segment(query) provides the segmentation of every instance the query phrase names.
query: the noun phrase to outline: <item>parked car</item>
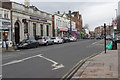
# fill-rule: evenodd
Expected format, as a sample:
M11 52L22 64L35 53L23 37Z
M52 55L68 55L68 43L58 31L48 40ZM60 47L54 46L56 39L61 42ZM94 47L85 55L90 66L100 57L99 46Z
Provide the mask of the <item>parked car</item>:
M75 37L71 36L69 38L70 43L71 42L73 42L77 40Z
M18 49L23 48L35 48L39 46L39 42L38 42L34 39L26 39L22 41L17 45L17 47Z
M54 44L54 42L50 37L46 36L39 36L37 41L39 42L39 45L45 45Z
M69 42L69 38L67 37L62 37L64 43L65 43Z
M109 34L107 37L106 35L106 40L112 40L112 38Z
M62 44L63 43L63 39L60 37L54 37L50 39L53 39L54 43L59 43L57 44L61 43Z

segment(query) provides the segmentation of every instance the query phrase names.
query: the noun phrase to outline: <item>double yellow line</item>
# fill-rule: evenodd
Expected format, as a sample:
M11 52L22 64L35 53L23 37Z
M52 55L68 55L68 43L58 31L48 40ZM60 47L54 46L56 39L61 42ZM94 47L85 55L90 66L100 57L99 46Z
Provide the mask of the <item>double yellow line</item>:
M78 70L80 66L83 66L81 65L89 59L98 54L94 54L86 58L79 61L73 68L69 70L69 72L64 75L61 80L68 80L69 79L70 80L70 78L75 72L76 71ZM82 72L84 71L80 69L79 71Z

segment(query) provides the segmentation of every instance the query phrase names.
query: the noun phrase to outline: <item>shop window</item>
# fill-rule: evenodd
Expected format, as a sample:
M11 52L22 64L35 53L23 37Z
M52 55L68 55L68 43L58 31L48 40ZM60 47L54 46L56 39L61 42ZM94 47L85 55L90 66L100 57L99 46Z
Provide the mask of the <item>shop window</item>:
M47 24L46 28L47 36L49 36L49 26Z
M41 25L41 36L43 36L43 25L41 23L40 27Z
M28 23L24 23L24 33L28 33Z

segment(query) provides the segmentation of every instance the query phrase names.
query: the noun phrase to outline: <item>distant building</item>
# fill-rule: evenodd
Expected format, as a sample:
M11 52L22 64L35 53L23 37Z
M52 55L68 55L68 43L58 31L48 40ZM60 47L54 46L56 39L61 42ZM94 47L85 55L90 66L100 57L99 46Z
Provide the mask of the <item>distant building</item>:
M95 32L95 36L96 38L99 37L103 37L104 33L104 28L100 26L101 27L96 27L94 31Z
M90 31L89 33L90 37L95 38L95 32L94 31Z
M70 29L69 31L70 28L70 18L68 18L65 12L62 14L61 15L59 10L58 12L53 15L53 36L56 37L54 36L59 36L64 37L65 36L69 36L69 35ZM72 31L77 31L75 26L75 22L73 21L71 22L72 24Z

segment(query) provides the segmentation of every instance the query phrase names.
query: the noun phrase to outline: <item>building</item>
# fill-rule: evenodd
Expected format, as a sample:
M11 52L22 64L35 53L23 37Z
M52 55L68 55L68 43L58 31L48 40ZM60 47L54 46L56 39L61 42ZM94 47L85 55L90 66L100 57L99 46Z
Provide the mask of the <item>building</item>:
M31 38L35 38L35 40L37 35L42 36L48 36L52 37L52 14L47 13L39 10L37 7L33 6L29 6L29 5L28 1L25 5L14 2L11 3L12 7L11 12L12 17L11 21L12 19L12 41L16 43L14 44L18 44L21 41L25 39L27 39L28 35Z
M90 31L89 34L91 38L95 38L95 32L94 31Z
M101 26L97 27L96 27L94 31L95 32L95 36L96 38L101 37L105 36L104 35L104 28Z
M83 29L82 24L82 17L79 13L79 11L71 12L69 9L69 13L67 15L70 19L70 14L71 16L72 21L74 21L76 26L77 32L77 38L79 39L83 37L82 34L83 36L82 32L83 34L82 29Z
M61 15L59 10L58 12L53 15L53 36L56 37L54 36L59 36L64 37L65 36L69 36L69 35L70 29L69 31L70 27L70 18L68 18L65 12L62 14ZM71 21L72 25L72 31L77 31L75 26L75 22L73 21ZM71 35L76 36L74 34Z
M0 7L0 13L3 13L1 14L0 15L0 41L2 41L2 47L6 47L6 43L8 43L8 46L11 47L12 46L11 43L11 10L10 12L11 7L11 3L9 2L0 2L2 5Z

